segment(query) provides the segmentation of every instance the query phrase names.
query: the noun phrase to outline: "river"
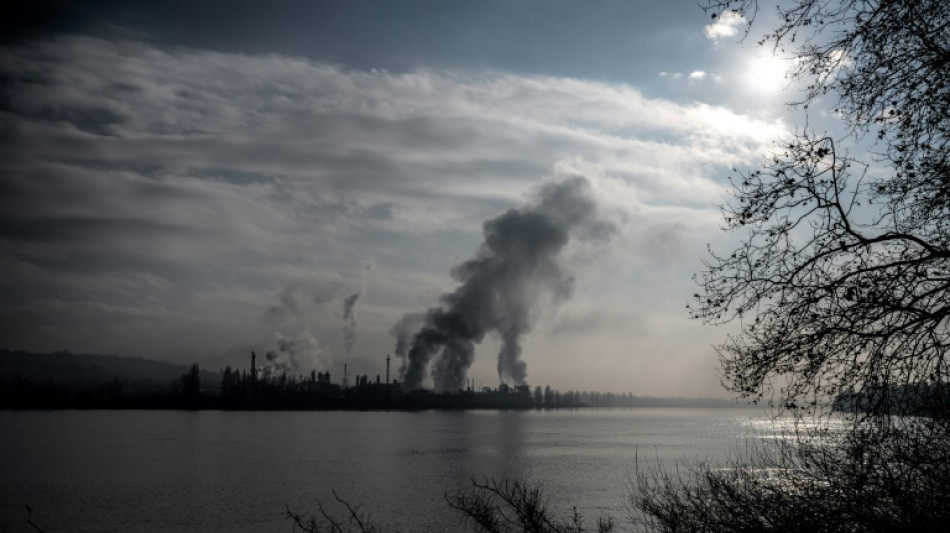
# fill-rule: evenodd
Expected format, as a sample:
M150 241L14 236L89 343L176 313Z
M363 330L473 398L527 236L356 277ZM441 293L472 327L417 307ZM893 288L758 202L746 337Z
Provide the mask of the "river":
M168 531L195 532L277 532L293 530L284 509L313 513L319 501L336 513L331 490L368 513L388 531L459 531L459 517L444 503L444 495L469 488L472 479L524 479L541 484L555 509L566 514L573 505L590 520L604 513L623 521L625 501L637 468L670 468L678 462L721 461L776 434L770 419L751 409L634 408L536 411L316 412L122 411L82 411L0 412L0 530L7 532L32 531L26 524L25 504L33 507L33 520L49 533Z

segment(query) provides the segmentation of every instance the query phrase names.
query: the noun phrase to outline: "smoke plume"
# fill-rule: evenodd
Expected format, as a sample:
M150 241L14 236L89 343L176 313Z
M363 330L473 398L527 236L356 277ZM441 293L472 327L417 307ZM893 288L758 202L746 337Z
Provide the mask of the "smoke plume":
M405 356L404 386L411 390L422 385L429 363L433 361L432 377L436 390L459 390L474 359L476 345L489 333L497 333L502 343L497 365L500 381L524 385L527 374L526 365L521 358L521 338L532 329L535 308L544 297L555 303L570 297L573 287L573 277L561 264L561 253L571 240L607 240L617 228L600 217L589 178L572 175L546 184L527 205L509 210L483 223L483 240L474 257L454 267L451 275L460 285L453 291L442 295L440 306L429 309L421 318L422 323L411 337L411 345L401 336L412 319L407 314L393 330L397 337L396 354Z
M345 351L348 355L351 353L356 340L356 329L358 324L357 307L358 303L364 295L364 291L348 295L343 301L344 306L343 321L343 327Z
M401 361L398 371L398 375L404 377L406 372L408 351L411 347L414 334L424 324L426 317L426 313L416 312L418 313L407 313L391 328L390 334L396 338L396 343L394 349L395 356Z
M313 313L314 309L335 298L334 293L338 290L337 283L310 283L294 282L281 289L277 295L278 303L267 308L264 313L263 321L268 324L280 324L292 318L302 323Z
M365 277L362 282L360 291L344 298L343 303L343 321L344 343L347 356L351 353L356 341L356 334L358 322L357 305L365 296L367 291L367 285ZM367 264L365 268L366 273L371 269L371 265Z
M339 290L338 282L298 281L283 287L277 294L277 303L266 309L263 318L264 323L273 326L282 325L285 332L289 328L298 330L296 336L287 336L277 331L273 332L276 338L277 349L266 352L263 364L259 369L267 374L292 373L308 373L312 370L322 370L329 367L332 358L330 349L321 345L318 339L311 331L315 316L322 305L336 298L335 293Z
M315 369L322 370L329 367L328 352L311 333L304 331L294 337L287 337L277 332L277 350L269 351L265 354L266 363L263 368L267 373L276 374L284 372L291 373L305 373Z

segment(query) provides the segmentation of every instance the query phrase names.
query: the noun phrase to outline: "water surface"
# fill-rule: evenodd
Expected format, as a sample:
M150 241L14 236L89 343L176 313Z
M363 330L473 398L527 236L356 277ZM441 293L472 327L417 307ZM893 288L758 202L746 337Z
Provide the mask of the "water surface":
M555 507L567 513L572 505L592 520L602 512L622 518L627 484L635 474L636 462L669 468L678 461L722 460L775 431L769 419L754 410L646 408L536 411L406 412L280 412L88 411L0 412L0 526L3 531L26 531L24 504L34 507L34 520L50 532L134 532L141 531L246 532L291 531L291 525L283 515L286 507L305 512L315 511L318 500L333 510L331 489L395 531L458 531L460 519L444 504L444 495L470 486L471 479L504 478L539 481Z

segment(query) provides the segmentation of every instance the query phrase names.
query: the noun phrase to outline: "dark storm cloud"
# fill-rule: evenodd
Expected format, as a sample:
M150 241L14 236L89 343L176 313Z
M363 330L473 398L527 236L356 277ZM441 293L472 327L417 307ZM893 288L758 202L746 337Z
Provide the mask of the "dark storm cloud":
M504 70L630 81L647 71L649 77L666 67L661 60L702 63L708 51L702 42L684 42L684 37L694 33L707 19L692 1L650 3L610 0L582 3L560 0L523 1L491 0L462 4L437 0L368 0L354 3L346 0L276 0L268 3L230 0L142 0L134 2L115 0L13 0L4 34L10 41L52 33L101 33L129 27L161 44L240 53L277 53L337 63L351 68L405 70L424 65L443 67L482 65Z
M87 7L92 9L84 9L79 5L84 2L63 0L6 0L0 11L0 44L12 43L53 33L75 31L88 28L91 16L101 13L96 0L89 1Z
M436 390L456 390L461 388L475 355L475 346L489 333L498 334L502 345L498 358L497 368L500 381L524 384L527 375L526 364L521 358L521 339L532 328L536 306L547 296L549 303L556 303L570 297L573 287L573 276L561 265L561 252L572 239L604 241L618 230L614 224L601 218L588 177L574 176L555 181L542 187L533 202L523 207L510 210L483 223L484 240L475 257L455 266L451 274L460 284L455 290L442 296L442 305L427 311L422 327L412 336L412 345L407 351L397 335L396 355L406 354L407 361L403 379L406 388L413 389L421 386L430 362L434 362L432 376ZM403 319L395 330L399 335L405 331L404 323L416 317L412 315Z

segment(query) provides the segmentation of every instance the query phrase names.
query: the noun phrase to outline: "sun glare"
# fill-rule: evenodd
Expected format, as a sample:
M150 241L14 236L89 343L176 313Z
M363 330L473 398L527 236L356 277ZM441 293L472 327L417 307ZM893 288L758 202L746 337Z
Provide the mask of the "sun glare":
M759 55L750 60L747 65L745 78L748 89L756 94L773 95L787 87L788 81L785 75L790 65L788 60L771 55Z

